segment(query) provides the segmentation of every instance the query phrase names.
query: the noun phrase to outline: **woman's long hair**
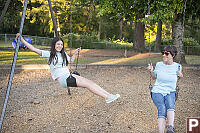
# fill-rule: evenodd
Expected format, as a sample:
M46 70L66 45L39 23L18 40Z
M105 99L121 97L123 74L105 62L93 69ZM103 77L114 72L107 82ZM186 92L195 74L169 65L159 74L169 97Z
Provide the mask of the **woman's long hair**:
M49 66L52 62L54 66L55 65L58 63L58 57L56 53L57 52L55 48L56 42L58 41L62 41L63 43L63 47L61 51L60 51L63 61L62 66L65 65L67 66L68 64L67 56L65 52L64 51L64 40L63 42L62 38L57 37L53 38L51 46L50 55L50 57L48 61Z

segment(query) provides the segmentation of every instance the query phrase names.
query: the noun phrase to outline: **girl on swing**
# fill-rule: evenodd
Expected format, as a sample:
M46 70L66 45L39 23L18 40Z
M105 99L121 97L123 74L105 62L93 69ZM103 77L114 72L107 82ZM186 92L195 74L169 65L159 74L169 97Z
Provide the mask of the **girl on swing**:
M120 95L118 94L111 94L92 81L80 76L73 74L70 75L70 72L67 66L70 62L70 65L74 60L77 54L80 50L80 48L77 48L74 53L72 57L69 57L64 51L64 42L61 38L57 37L55 37L52 41L51 50L49 51L41 50L37 48L36 48L24 40L22 36L21 37L21 41L27 48L36 53L41 57L49 59L48 60L48 64L50 68L51 75L53 79L54 80L58 81L62 87L66 88L67 87L81 87L86 88L92 92L93 93L103 98L104 98L106 103L110 103L114 101L120 97ZM16 37L17 39L20 35L21 34L17 33Z
M173 61L173 60L177 54L177 48L174 46L166 46L163 52L162 53L163 57L163 61L157 63L154 71L152 64L149 64L148 69L150 70L152 78L155 80L156 78L156 82L151 90L152 95L152 99L157 108L158 112L158 117L157 117L159 133L164 133L166 122L166 116L168 119L168 128L167 133L175 133L174 126L175 107L176 95L176 84L178 80L178 78L182 78L183 77L182 70L182 66L179 64Z

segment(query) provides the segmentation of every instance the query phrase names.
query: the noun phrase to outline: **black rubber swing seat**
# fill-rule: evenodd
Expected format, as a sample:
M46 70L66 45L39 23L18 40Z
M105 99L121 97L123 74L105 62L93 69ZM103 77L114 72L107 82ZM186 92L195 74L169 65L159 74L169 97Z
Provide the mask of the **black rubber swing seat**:
M71 95L71 92L69 87L77 87L76 80L72 75L70 75L66 80L67 84L68 94ZM81 75L76 71L75 70L72 74L75 74L79 76Z

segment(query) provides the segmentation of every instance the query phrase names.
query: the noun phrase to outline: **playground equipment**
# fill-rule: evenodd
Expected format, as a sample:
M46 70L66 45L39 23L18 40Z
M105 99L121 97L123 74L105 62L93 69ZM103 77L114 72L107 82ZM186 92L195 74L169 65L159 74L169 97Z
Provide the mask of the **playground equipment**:
M13 40L12 45L14 49L15 49L17 45L17 41L15 40ZM27 47L20 41L19 49L20 48L26 49L25 48ZM31 38L24 38L24 40L31 44Z
M12 85L12 81L14 74L16 62L19 48L20 37L21 37L23 27L24 23L25 16L27 5L27 0L25 0L24 3L23 12L21 20L21 22L19 31L20 35L18 39L17 37L17 44L18 44L15 49L15 52L12 64L11 71L9 78L9 80L7 90L5 99L3 107L1 114L0 125L0 131L1 133L1 129L2 127L5 114L8 100L10 91Z

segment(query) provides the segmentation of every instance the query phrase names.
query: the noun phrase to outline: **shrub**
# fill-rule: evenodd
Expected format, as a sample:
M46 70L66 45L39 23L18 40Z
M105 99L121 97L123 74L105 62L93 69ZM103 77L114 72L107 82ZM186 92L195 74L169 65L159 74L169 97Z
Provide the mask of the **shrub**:
M191 38L184 38L183 40L184 42L184 46L196 46L200 44L195 40L196 39Z
M87 49L124 49L126 48L128 50L132 48L132 44L128 43L117 42L115 43L108 41L99 42L97 36L84 35L72 34L72 48L77 48L81 46L82 48ZM65 47L70 47L70 34L67 34L62 37L65 43Z
M161 42L161 45L172 45L172 39L167 39L163 38Z
M72 48L76 48L81 46L82 45L83 47L87 47L92 48L92 46L88 43L91 42L96 42L97 40L97 36L91 36L87 34L86 35L72 34ZM70 39L70 34L67 34L63 36L63 40L64 40L66 46L64 47L70 47L70 41L71 37Z
M184 47L185 46L196 46L200 45L195 39L191 38L183 38ZM162 39L162 44L160 45L172 45L172 39Z

